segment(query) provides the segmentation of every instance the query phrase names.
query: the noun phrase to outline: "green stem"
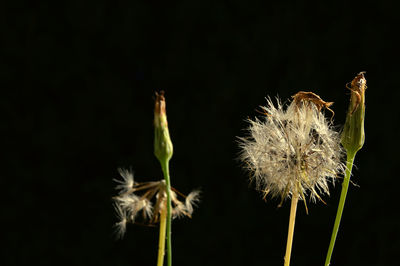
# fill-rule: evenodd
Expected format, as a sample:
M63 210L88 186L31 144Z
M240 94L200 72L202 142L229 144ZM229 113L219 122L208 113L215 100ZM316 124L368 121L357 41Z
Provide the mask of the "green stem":
M168 266L172 266L172 257L171 236L171 219L172 213L171 204L170 185L169 164L169 160L165 160L164 162L161 162L161 165L165 180L166 184L167 198L167 208L166 231L167 251L167 264Z
M329 266L330 264L331 258L333 251L340 223L343 211L347 193L349 185L351 173L356 152L348 152L347 155L347 159L345 175L342 185L342 189L338 208L335 221L328 251L325 263L325 266Z

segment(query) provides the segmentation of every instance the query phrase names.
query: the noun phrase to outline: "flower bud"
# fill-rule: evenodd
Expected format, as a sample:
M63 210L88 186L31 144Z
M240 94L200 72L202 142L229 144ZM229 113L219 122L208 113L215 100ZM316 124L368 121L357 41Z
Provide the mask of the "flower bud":
M173 146L170 137L168 127L166 112L166 104L164 94L164 90L159 93L156 92L154 115L155 138L154 139L154 153L157 158L161 163L165 163L165 162L170 160L173 154Z
M361 72L351 81L350 86L346 85L347 88L351 90L351 95L349 108L347 113L346 120L343 131L341 137L341 143L348 153L355 153L362 148L365 139L364 130L365 103L366 80L364 76L365 72Z

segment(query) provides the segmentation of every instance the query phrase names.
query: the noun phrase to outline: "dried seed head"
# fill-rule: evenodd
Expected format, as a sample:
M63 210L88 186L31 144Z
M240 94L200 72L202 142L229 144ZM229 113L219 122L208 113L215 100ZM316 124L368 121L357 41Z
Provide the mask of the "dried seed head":
M142 214L142 220L146 223L153 224L158 222L162 212L166 212L167 209L166 204L167 200L166 185L165 180L150 182L138 183L133 181L133 175L131 170L123 169L118 169L123 180L114 180L119 184L115 187L119 190L119 195L113 198L115 202L114 206L119 220L115 225L117 238L122 238L126 230L126 225L128 222L135 223L137 218L140 213ZM191 217L193 211L193 207L199 200L199 191L193 191L187 196L186 196L175 189L171 187L172 210L173 218L186 216ZM183 203L179 198L186 199Z
M267 107L262 107L266 115L264 119L249 120L250 125L248 129L249 136L240 139L241 159L244 163L245 167L251 174L252 179L256 181L257 188L266 194L270 193L273 197L280 196L282 200L290 196L297 195L300 199L305 200L305 195L309 194L312 200L320 199L319 194L329 194L328 181L334 179L343 172L344 168L342 161L342 151L340 146L338 133L334 131L321 112L322 107L330 107L330 103L323 102L318 95L312 93L304 96L311 96L299 98L299 94L294 95L294 100L285 110L278 98L276 108L269 97Z

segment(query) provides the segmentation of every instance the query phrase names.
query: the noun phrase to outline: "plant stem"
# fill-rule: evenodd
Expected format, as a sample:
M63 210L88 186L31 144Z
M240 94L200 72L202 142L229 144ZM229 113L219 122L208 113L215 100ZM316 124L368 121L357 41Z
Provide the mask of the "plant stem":
M167 211L165 209L161 209L160 222L159 242L158 258L157 262L157 266L163 266L164 260L165 244L166 226Z
M166 227L166 231L167 251L167 264L168 266L172 266L172 256L171 235L171 217L172 213L171 206L171 192L170 194L171 188L170 184L169 165L169 160L164 160L166 161L161 162L161 165L165 180L166 184L167 200L167 208Z
M290 265L290 261L292 245L294 232L295 220L297 207L298 199L298 195L294 195L292 196L291 205L290 216L289 221L288 236L287 241L286 252L284 260L284 266L288 266Z
M350 180L351 173L356 152L347 152L347 159L345 176L342 185L342 189L338 208L335 221L328 251L325 263L325 266L331 265L330 264L331 258L333 251L341 219L343 211Z

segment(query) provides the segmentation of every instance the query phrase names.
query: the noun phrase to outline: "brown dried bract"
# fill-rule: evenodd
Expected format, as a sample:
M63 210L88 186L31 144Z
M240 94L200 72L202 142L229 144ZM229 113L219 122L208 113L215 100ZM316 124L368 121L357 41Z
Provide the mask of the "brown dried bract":
M334 111L333 110L329 108L333 103L334 102L326 102L321 99L318 95L312 92L307 92L301 91L292 96L292 97L296 105L298 105L298 107L301 103L308 102L312 102L317 108L319 112L323 109L321 108L325 108L328 110L332 113L332 119L334 115Z
M165 99L164 94L165 94L163 90L158 93L159 92L155 92L155 97L156 95L155 102L155 114L161 115L165 115L166 111L166 109L165 104L166 106Z
M367 72L361 72L351 81L350 85L349 83L346 84L346 88L352 91L355 98L355 103L352 111L351 113L352 115L359 105L361 101L361 95L364 94L366 88L367 88L366 84L366 80L364 76L364 74Z

